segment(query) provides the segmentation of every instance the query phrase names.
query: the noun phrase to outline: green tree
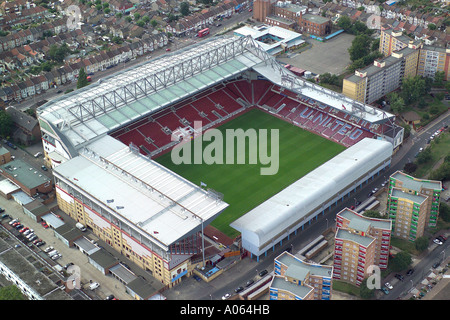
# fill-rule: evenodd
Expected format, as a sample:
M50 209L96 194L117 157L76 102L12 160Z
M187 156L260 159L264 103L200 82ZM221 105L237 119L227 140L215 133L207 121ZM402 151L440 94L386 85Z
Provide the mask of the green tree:
M77 83L77 89L87 86L89 83L87 79L87 74L85 72L84 68L81 68L79 72Z
M406 163L403 169L405 173L410 174L411 174L416 171L418 166L416 166L418 165L412 162L408 162L410 163Z
M64 58L70 53L70 49L66 43L65 43L60 46L59 46L55 44L51 45L48 52L48 56L53 60L60 63L63 62Z
M442 87L444 83L445 76L445 72L443 71L436 71L435 74L434 78L433 85L438 87Z
M185 16L189 15L190 11L189 7L189 3L187 2L182 2L180 5L180 13L184 16Z
M439 211L439 217L445 221L446 222L450 222L450 207L445 203L441 202L440 204Z
M414 241L415 247L419 252L421 252L427 249L428 245L428 238L423 236L418 238Z
M395 255L395 256L390 263L390 266L393 271L398 272L407 269L412 262L412 259L410 254L404 251L402 251Z
M437 28L435 24L431 23L428 24L428 29L432 30L436 30L436 28Z
M13 122L12 121L10 114L5 111L0 109L0 135L3 137L7 137L10 135L12 127Z
M151 24L154 29L157 25L158 24L156 20L152 19L150 23Z
M141 17L140 13L135 13L134 15L134 19L137 20L139 20L140 16Z
M139 20L135 23L140 27L144 27L145 26L145 22L143 20Z
M432 160L432 157L431 148L427 148L418 154L417 159L417 163L419 164L423 164L428 162Z
M150 17L148 16L144 16L141 20L145 22L146 24L150 21Z
M125 18L125 22L126 20L129 24L132 20L132 18L130 16L126 16Z
M401 113L403 112L405 108L405 104L403 98L399 96L396 92L392 92L387 95L387 96L389 100L390 104L391 111L395 113Z
M121 18L123 17L123 13L122 12L118 12L117 14L116 12L116 17L120 19Z
M420 97L425 95L427 92L427 87L426 82L423 78L419 76L409 77L403 80L401 88L401 95L404 101L407 106L413 102L418 101Z
M352 22L349 16L344 15L339 18L337 25L342 29L347 32L352 29Z
M371 37L365 34L361 34L356 36L352 42L352 44L348 51L350 55L350 59L351 61L355 61L366 56L370 53L370 48L372 40Z

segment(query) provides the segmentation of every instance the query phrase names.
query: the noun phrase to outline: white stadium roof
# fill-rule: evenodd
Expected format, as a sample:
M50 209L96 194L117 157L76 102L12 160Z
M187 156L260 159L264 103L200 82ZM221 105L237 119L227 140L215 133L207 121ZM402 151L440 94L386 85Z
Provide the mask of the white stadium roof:
M83 149L80 155L60 165L53 170L56 177L70 183L75 188L109 207L109 211L124 221L129 221L131 226L135 225L150 236L158 245L167 247L194 230L199 230L202 223L211 219L224 210L228 204L211 196L204 190L155 162L139 154L132 151L129 147L109 136L105 136Z
M326 202L328 198L351 185L358 179L362 177L385 161L389 161L393 150L392 144L385 141L365 138L317 168L235 221L231 223L231 227L241 232L244 247L254 254L259 255L273 245L274 241L278 236L284 237L287 230L291 229L295 225L305 223L325 208L319 206Z

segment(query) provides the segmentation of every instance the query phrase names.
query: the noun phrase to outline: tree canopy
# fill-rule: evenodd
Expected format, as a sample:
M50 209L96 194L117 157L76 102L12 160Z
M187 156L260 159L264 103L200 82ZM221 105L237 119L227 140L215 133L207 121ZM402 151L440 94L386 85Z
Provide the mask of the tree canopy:
M77 83L77 89L87 86L89 83L87 79L87 74L85 72L84 68L81 68L79 72Z

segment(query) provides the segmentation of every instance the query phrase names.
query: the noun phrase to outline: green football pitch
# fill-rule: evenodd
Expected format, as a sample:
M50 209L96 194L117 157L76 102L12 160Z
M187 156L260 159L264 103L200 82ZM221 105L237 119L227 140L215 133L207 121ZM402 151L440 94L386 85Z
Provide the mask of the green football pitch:
M275 160L275 156L270 154L271 130L278 129L279 135L279 151L278 155L279 163L279 168L277 173L273 175L261 175L260 169L271 165L261 163L253 164L248 164L248 156L244 164L237 164L237 161L229 161L234 164L184 164L173 164L170 151L154 160L192 182L199 185L203 182L210 188L223 194L225 202L229 204L228 208L210 224L232 238L238 235L238 231L230 227L230 223L237 219L252 209L305 175L314 169L343 151L345 147L277 118L257 109L253 109L229 121L217 128L223 135L224 142L226 139L225 129L242 129L246 131L250 129L268 129L268 155ZM202 141L203 151L210 142ZM188 142L192 147L193 141Z

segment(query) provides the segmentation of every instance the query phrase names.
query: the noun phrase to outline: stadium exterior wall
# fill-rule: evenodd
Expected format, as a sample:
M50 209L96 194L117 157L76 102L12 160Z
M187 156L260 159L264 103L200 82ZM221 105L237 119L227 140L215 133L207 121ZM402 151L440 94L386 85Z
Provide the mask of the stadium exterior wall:
M258 258L279 243L282 244L283 239L288 238L292 233L297 234L298 229L303 229L305 224L310 224L313 219L318 219L319 215L343 199L350 193L390 166L393 147L390 142L366 138L325 163L277 194L232 223L231 226L242 233L242 247Z

